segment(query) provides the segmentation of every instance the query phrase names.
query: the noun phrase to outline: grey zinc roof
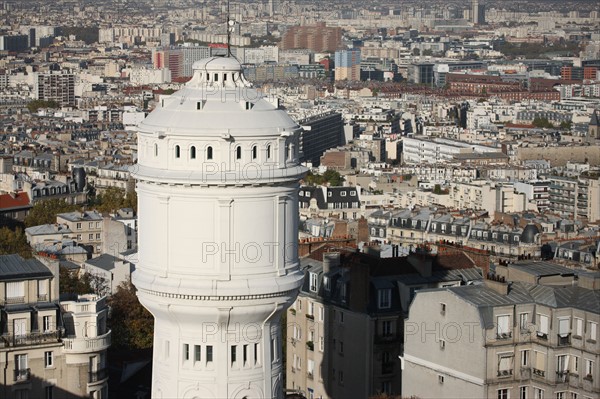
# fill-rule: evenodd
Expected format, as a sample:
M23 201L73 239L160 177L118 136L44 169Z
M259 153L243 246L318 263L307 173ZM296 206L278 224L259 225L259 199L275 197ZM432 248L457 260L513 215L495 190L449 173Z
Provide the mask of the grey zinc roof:
M57 233L68 234L73 232L66 226L64 225L47 224L42 225L34 226L25 229L25 232L33 236L38 235L56 234Z
M509 265L509 268L514 268L532 275L538 276L559 275L565 274L566 275L577 274L577 272L564 266L559 265L555 263L543 261L522 261L517 263Z
M86 265L87 264L100 268L107 271L114 269L114 263L120 261L120 259L111 255L107 254L103 254L98 257L86 261Z
M558 287L538 285L519 282L514 282L510 286L508 295L502 295L484 285L477 285L448 288L451 292L476 306L480 308L531 303L543 305L554 308L566 308L570 307L582 310L596 313L600 313L600 291L587 289L575 286L565 287Z
M53 276L50 270L38 260L34 259L24 259L19 255L14 254L10 255L0 255L0 281L18 280L42 278L43 277L51 277Z

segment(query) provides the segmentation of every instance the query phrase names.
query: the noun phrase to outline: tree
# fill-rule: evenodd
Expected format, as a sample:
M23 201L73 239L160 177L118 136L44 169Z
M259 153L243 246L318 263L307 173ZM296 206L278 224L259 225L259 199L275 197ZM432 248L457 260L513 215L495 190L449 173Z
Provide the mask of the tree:
M324 172L323 177L331 186L341 186L344 180L340 173L334 170L329 169Z
M7 227L2 227L0 230L0 255L18 254L24 258L32 258L32 251L26 239L26 236L21 228L17 228L13 231Z
M109 187L101 194L97 196L97 211L104 213L108 213L113 212L125 206L125 192L123 189L116 187Z
M560 123L560 129L563 130L567 130L567 131L571 130L572 124L572 122L570 121L564 121Z
M72 205L60 199L49 199L37 202L36 202L29 212L25 219L25 225L28 227L46 224L51 224L56 223L56 214L74 211L78 209L78 205Z
M34 113L36 112L41 108L59 108L59 105L56 101L52 100L44 101L46 100L31 100L27 105L27 107L30 113Z
M75 272L71 271L64 267L59 267L59 293L64 294L81 295L94 293L91 281L91 274L85 273L80 279Z
M554 125L545 117L535 117L532 122L533 125L538 128L554 128Z
M120 284L112 296L108 299L108 303L111 308L111 315L109 321L112 332L112 346L118 349L143 349L152 347L153 343L154 319L151 313L141 305L136 294L135 286L129 280Z

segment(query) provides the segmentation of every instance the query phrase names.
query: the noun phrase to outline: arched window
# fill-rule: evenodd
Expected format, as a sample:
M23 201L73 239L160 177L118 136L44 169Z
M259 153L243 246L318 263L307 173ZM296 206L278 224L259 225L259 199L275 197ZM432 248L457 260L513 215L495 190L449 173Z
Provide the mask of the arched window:
M267 145L266 152L266 157L267 159L271 159L271 145L269 145L271 144Z
M236 149L236 159L241 159L242 153L241 147L239 145Z
M158 144L155 143L154 146L154 155L155 157L158 156Z
M196 150L195 146L192 146L190 149L190 158L192 159L196 159Z
M177 145L175 147L175 158L180 158L180 147L181 146Z
M207 160L212 160L213 158L213 149L210 145L208 148L207 146L206 156Z
M256 159L257 157L257 148L258 147L254 146L252 148L252 159Z

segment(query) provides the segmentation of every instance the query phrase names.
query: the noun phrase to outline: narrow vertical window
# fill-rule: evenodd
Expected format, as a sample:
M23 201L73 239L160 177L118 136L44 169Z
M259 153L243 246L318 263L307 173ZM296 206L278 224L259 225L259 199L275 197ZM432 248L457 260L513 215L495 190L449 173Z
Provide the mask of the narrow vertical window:
M196 147L194 146L193 145L190 149L190 158L192 159L196 159Z
M155 143L154 146L154 155L155 157L158 156L158 144Z
M201 361L201 346L199 345L194 345L194 361L198 362Z
M183 357L185 361L189 360L189 344L184 344L183 347Z
M206 345L206 361L208 362L212 362L213 360L213 347L212 345L208 345L207 347Z
M266 154L267 159L271 159L271 145L269 145L271 144L267 145Z
M208 160L212 160L213 158L213 149L210 145L208 148L207 146L207 153L206 151L207 159Z
M180 158L180 147L181 146L177 145L175 147L175 156L176 158Z
M252 159L256 159L257 157L257 148L258 147L254 146L252 148Z
M241 147L238 146L236 149L236 159L241 159L242 152Z

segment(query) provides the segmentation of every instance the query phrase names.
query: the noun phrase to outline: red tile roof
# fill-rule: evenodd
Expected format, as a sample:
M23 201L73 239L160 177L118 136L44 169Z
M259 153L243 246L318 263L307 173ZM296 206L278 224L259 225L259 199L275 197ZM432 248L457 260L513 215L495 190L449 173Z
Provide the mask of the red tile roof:
M6 194L0 195L0 210L6 210L18 208L25 208L31 206L29 197L26 192L21 192L14 194Z

